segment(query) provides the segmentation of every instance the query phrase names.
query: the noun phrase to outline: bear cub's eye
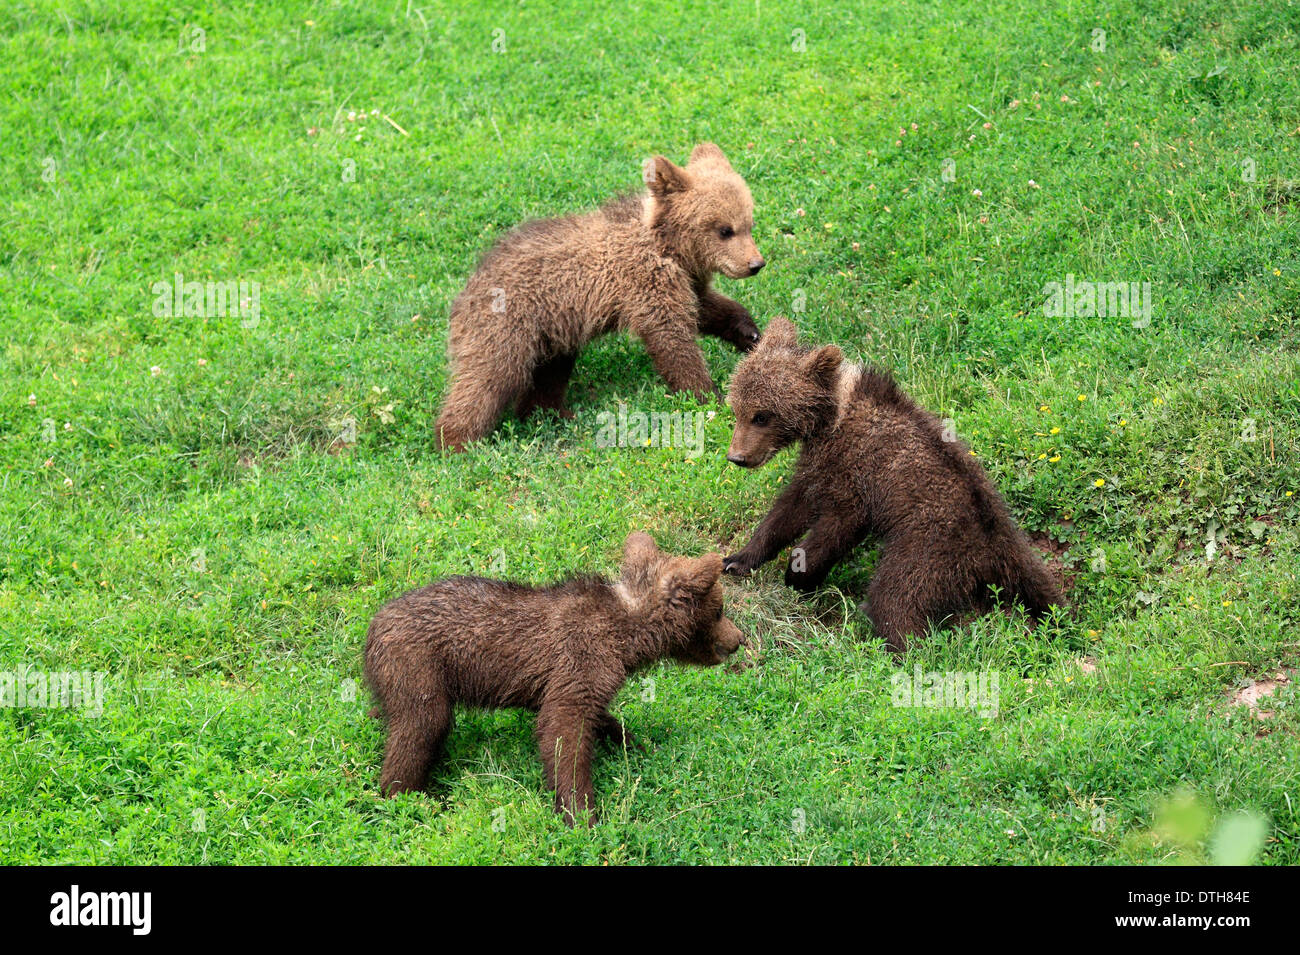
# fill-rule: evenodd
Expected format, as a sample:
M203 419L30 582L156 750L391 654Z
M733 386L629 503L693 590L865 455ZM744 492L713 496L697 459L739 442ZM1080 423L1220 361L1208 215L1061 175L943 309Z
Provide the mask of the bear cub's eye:
M760 427L766 427L770 422L771 418L769 414L764 412L759 412L754 415L752 421L753 424Z
M721 238L725 240L733 237L735 233L733 228L729 226L721 226L718 231Z

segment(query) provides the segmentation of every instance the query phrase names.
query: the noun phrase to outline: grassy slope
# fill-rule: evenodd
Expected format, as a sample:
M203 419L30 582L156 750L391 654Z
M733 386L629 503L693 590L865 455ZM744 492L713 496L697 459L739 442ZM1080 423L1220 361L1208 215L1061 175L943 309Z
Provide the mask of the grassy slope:
M1268 735L1223 706L1228 688L1297 659L1297 533L1300 273L1295 206L1269 209L1277 179L1296 178L1299 4L1285 1L1063 3L1031 15L1008 2L704 5L667 2L592 16L577 2L552 13L516 4L217 4L179 19L168 3L6 4L0 15L7 175L0 179L0 667L108 670L106 714L0 710L0 862L685 861L1153 861L1174 857L1177 842L1150 835L1161 799L1187 785L1218 811L1254 808L1272 821L1266 861L1299 863L1297 714L1285 699ZM624 400L643 410L692 407L664 393L639 345L611 337L583 355L570 396L580 420L508 423L490 443L451 461L433 453L430 428L444 384L445 311L481 247L520 218L581 208L636 183L640 158L659 150L680 160L698 140L718 140L752 183L767 271L751 283L721 283L760 318L795 310L806 335L892 368L922 403L955 420L1027 526L1066 544L1077 616L1034 633L994 616L934 638L904 665L1002 673L1001 715L891 707L891 663L857 613L872 558L865 552L831 577L843 593L796 601L773 566L728 590L736 618L762 647L742 672L655 669L653 702L636 682L619 698L624 717L653 752L605 755L596 771L606 826L570 834L551 817L526 713L463 714L431 795L381 802L374 790L382 739L362 693L349 700L368 615L385 599L442 573L487 570L500 548L508 574L533 581L616 566L621 537L639 527L685 553L738 545L782 482L789 457L751 475L724 464L729 415L717 407L704 456L594 447L595 414ZM1099 281L1151 281L1156 315L1146 330L1117 318L1044 318L1041 287L1069 273ZM180 271L192 279L260 281L262 318L254 330L231 318L154 318L150 285ZM325 453L345 416L362 421L355 449ZM735 356L708 342L715 379L724 381ZM1203 554L1211 521L1224 531L1215 560ZM1104 54L1088 49L1094 26L1108 31ZM207 30L202 54L188 50L194 25ZM1087 653L1101 665L1087 677L1072 662Z

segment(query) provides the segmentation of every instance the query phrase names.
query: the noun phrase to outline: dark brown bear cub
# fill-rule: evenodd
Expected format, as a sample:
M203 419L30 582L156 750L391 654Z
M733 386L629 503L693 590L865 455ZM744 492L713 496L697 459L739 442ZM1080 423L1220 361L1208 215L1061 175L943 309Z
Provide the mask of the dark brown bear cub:
M453 362L453 380L436 425L439 445L456 451L489 433L509 407L522 418L541 407L568 416L563 397L579 351L592 339L620 329L642 339L656 368L671 390L712 394L715 387L695 337L700 334L717 336L746 351L759 339L758 329L744 307L709 288L716 272L737 280L757 273L765 265L752 236L753 203L748 187L715 144L698 145L684 168L659 155L646 163L647 193L620 198L591 213L525 223L496 242L451 307L449 349Z
M966 446L944 431L942 421L907 398L888 374L843 363L840 349L833 344L810 350L799 347L795 325L783 318L773 319L757 348L736 367L728 399L737 420L727 460L744 467L759 467L792 441L803 445L793 477L743 549L723 561L726 572L745 576L799 538L785 578L788 585L805 591L821 585L831 568L863 540L879 537L883 549L868 590L867 609L875 630L897 654L905 650L908 638L924 634L929 624L965 610L987 611L992 608L991 587L1020 600L1036 618L1064 600L1059 586L1009 514L1002 498Z
M484 578L451 577L403 595L382 607L368 627L364 672L387 722L387 740L380 784L387 795L422 788L452 725L453 705L526 708L537 712L537 737L548 786L555 792L555 808L571 825L584 813L596 821L591 765L595 741L602 738L634 747L633 740L607 708L631 672L664 658L708 666L722 663L744 642L739 629L723 614L722 559L716 552L696 559L663 555L647 533L633 533L626 539L621 578L614 582L588 577L540 588Z

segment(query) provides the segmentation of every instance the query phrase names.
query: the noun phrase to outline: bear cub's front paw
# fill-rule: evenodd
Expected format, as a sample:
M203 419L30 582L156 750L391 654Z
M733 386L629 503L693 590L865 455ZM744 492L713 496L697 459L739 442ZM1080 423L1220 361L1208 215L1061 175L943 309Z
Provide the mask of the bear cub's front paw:
M820 580L814 578L803 569L796 570L792 562L785 572L784 579L786 586L803 593L808 593L817 589Z
M749 576L753 569L753 564L749 558L742 552L724 558L723 565L723 571L734 576L743 577Z

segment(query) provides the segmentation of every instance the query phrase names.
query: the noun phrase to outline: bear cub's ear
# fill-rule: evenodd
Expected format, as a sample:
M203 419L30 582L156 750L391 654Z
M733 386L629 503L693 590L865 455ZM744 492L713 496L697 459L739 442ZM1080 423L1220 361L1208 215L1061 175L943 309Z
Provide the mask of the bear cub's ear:
M694 148L688 161L688 165L703 163L714 163L731 170L730 164L723 152L715 143L707 142L698 145Z
M836 345L826 345L811 352L803 359L800 366L803 373L813 380L828 386L834 383L836 375L843 358L842 350Z
M629 534L625 541L623 553L623 573L625 577L634 576L646 570L658 557L660 553L654 540L647 532L634 532Z
M698 558L675 557L668 561L663 570L660 583L663 590L670 601L697 599L708 593L718 581L722 572L723 559L720 553L714 552Z
M643 180L651 194L658 197L686 191L690 185L690 179L685 169L676 165L665 157L658 155L646 160L643 166Z
M776 316L769 321L756 348L760 349L775 347L788 349L797 347L798 332L794 323L784 316Z

